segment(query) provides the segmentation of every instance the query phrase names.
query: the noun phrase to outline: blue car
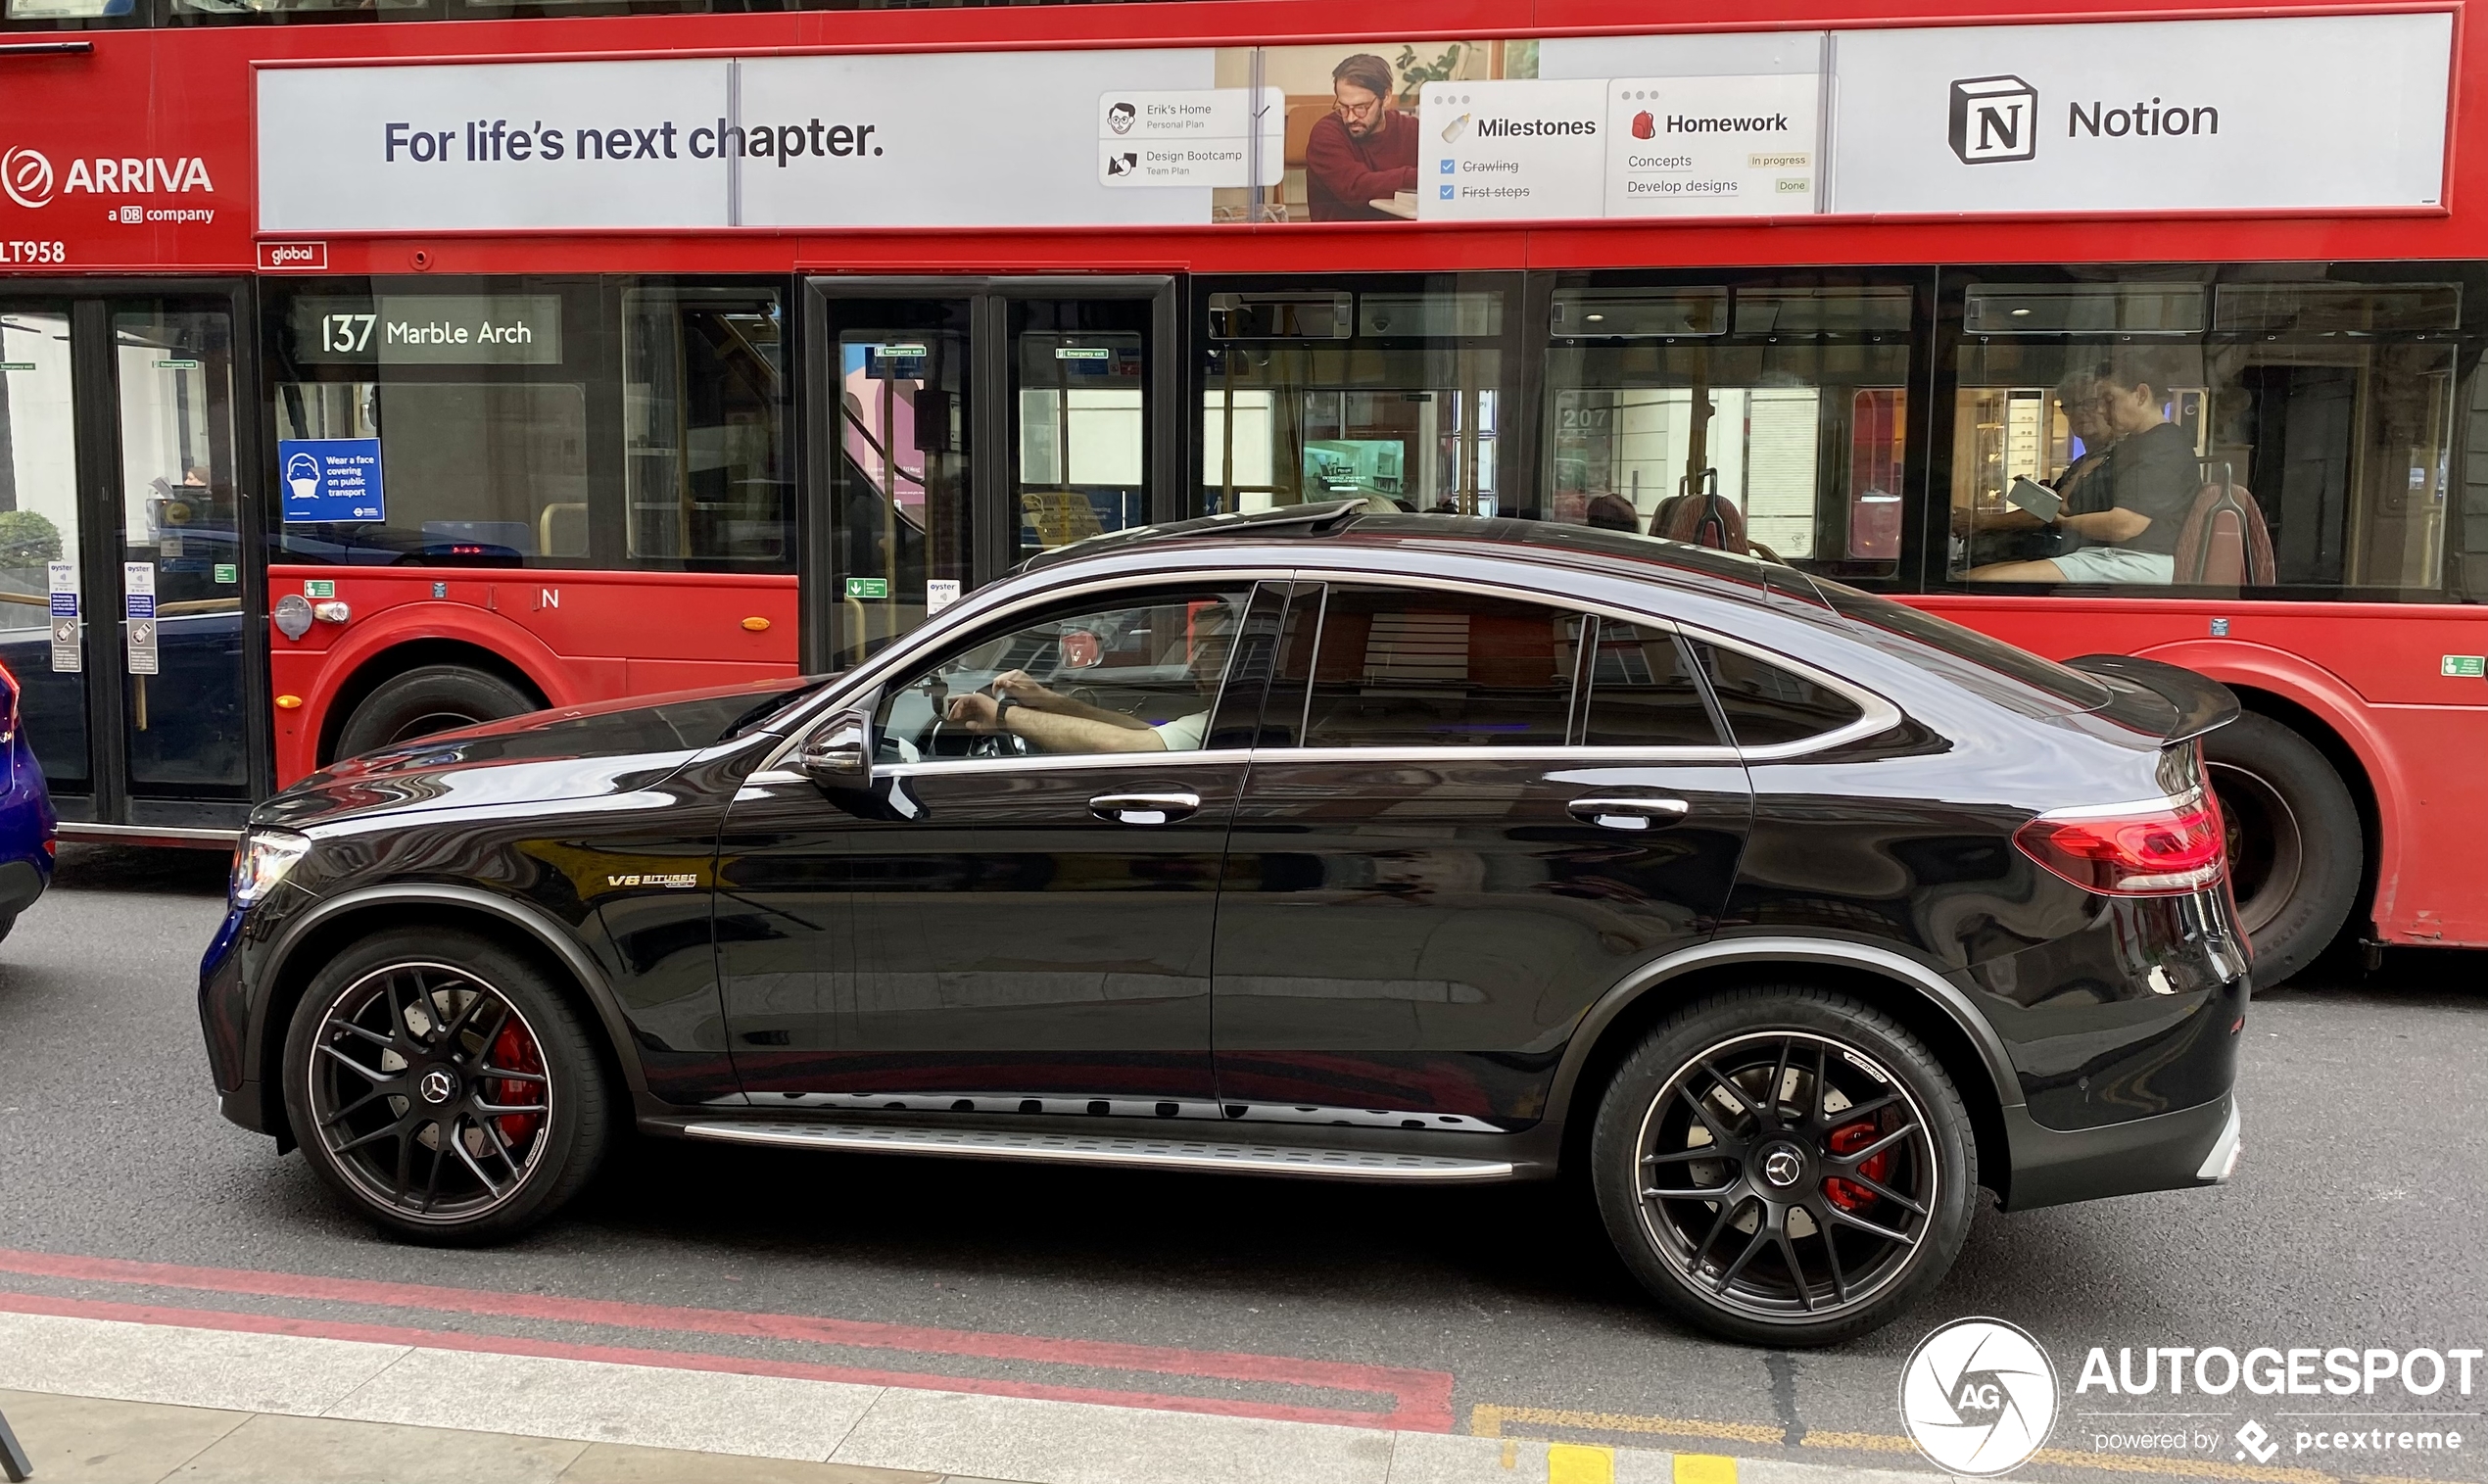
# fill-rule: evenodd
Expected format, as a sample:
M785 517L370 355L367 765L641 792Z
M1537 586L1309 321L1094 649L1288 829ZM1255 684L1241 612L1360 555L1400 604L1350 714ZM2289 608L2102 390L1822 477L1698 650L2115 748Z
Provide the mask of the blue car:
M49 886L55 864L57 819L39 763L20 724L21 686L13 672L0 665L0 684L6 692L0 737L6 751L5 778L0 778L0 937L5 937L20 914L35 902Z

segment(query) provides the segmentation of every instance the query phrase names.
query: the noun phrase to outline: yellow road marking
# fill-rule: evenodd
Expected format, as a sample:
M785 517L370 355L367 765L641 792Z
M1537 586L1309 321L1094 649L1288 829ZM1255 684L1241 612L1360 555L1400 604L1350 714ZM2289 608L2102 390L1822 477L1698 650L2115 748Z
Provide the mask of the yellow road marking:
M1614 1454L1611 1448L1566 1444L1553 1444L1548 1451L1549 1484L1614 1484Z
M1476 1404L1470 1410L1470 1432L1475 1436L1503 1438L1514 1427L1734 1441L1783 1447L1786 1430L1774 1425L1661 1416ZM2311 1469L2208 1460L2135 1457L2047 1448L2033 1456L2032 1462L2137 1476L2231 1481L2241 1484L2340 1484L2338 1476ZM1799 1446L1809 1449L1901 1455L1918 1453L1909 1439L1897 1435L1818 1430L1804 1433ZM1707 1463L1710 1456L1678 1455L1676 1484L1734 1484L1734 1459L1718 1458L1730 1471L1714 1475L1688 1474L1688 1463ZM2359 1484L2421 1484L2363 1475ZM1551 1484L1574 1484L1569 1476L1551 1472Z
M1737 1460L1730 1457L1711 1455L1678 1454L1673 1457L1673 1484L1738 1484Z

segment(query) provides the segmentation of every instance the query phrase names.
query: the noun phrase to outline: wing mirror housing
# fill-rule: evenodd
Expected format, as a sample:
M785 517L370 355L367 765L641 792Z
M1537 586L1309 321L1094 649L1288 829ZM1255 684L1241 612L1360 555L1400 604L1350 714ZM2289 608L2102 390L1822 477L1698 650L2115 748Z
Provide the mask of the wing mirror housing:
M863 790L871 784L874 746L869 714L855 711L837 716L808 737L796 751L795 768L823 789Z

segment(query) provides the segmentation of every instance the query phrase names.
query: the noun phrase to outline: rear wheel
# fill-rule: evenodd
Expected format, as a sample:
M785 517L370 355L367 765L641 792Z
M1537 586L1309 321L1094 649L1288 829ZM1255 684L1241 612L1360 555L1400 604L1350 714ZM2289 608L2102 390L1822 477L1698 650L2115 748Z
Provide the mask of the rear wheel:
M432 734L538 710L538 703L515 686L497 676L468 666L444 664L418 667L386 680L359 702L339 732L334 756L342 759Z
M541 971L496 942L449 930L403 930L373 936L336 958L317 977L292 1016L285 1055L284 1097L294 1135L324 1179L361 1213L397 1235L434 1243L483 1243L516 1234L567 1202L591 1177L609 1139L615 1099L588 1029Z
M2364 833L2351 794L2330 761L2299 733L2272 718L2248 712L2207 736L2204 746L2208 778L2221 804L2240 927L2254 949L2253 977L2258 987L2275 987L2306 968L2336 937L2355 903L2364 861Z
M1741 1342L1787 1347L1834 1343L1887 1323L1941 1278L1956 1258L1971 1221L1977 1160L1966 1107L1933 1056L1898 1024L1865 1004L1817 989L1792 986L1739 990L1693 1003L1657 1026L1606 1087L1593 1137L1593 1176L1604 1221L1626 1264L1663 1305L1701 1328Z

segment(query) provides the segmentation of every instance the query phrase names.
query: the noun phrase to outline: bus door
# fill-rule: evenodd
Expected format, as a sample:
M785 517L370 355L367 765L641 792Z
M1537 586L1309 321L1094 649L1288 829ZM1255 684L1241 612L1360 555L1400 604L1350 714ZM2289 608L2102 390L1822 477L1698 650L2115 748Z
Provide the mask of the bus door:
M819 278L807 285L812 511L805 582L806 668L848 666L1031 554L1085 537L1178 517L1174 281L1168 277L1083 278Z
M41 285L0 286L0 656L21 686L21 722L44 770L66 835L202 844L226 838L241 825L266 767L263 676L251 655L250 598L258 565L239 491L257 464L243 445L254 419L237 415L236 392L250 384L236 343L242 288L111 290L87 282L51 294Z

